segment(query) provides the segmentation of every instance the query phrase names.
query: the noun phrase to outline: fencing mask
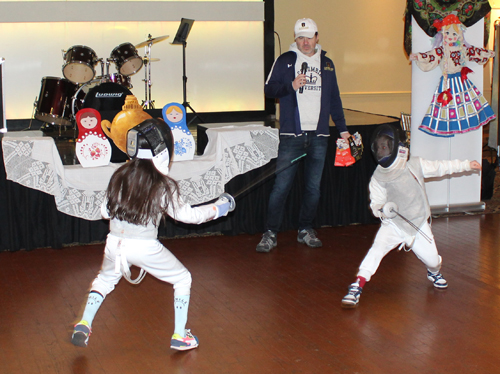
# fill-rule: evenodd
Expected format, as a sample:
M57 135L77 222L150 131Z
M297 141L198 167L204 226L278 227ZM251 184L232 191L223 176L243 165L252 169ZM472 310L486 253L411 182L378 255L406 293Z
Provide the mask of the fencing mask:
M376 129L372 137L371 148L373 156L379 165L385 168L390 167L398 157L406 160L408 156L408 148L406 142L406 135L401 129L393 125L387 124L383 124Z
M173 155L173 136L170 128L162 119L148 119L129 130L127 134L127 153L130 158L151 159L154 165L162 174L167 175L169 171L170 155Z

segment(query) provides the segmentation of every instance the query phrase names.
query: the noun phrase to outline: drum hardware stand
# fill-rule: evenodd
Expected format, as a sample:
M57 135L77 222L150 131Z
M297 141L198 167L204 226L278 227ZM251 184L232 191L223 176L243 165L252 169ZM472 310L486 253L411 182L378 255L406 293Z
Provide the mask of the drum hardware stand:
M149 55L145 56L143 60L145 65L145 80L144 78L145 86L145 100L143 101L142 106L145 109L154 109L154 100L151 100L151 88L152 84L151 77L151 66L150 49L151 43L149 46Z
M115 62L115 60L111 59L106 59L106 68L105 75L103 72L102 76L101 83L104 83L111 82L110 73L110 66L111 62ZM120 72L116 73L119 74L119 73Z
M152 84L151 75L151 63L154 61L151 58L151 46L156 43L160 42L168 38L169 35L160 36L160 37L153 38L151 34L148 34L148 38L146 41L142 42L134 47L137 48L145 47L146 56L143 57L143 62L146 66L145 67L145 79L143 80L145 83L145 99L142 103L142 107L145 108L154 109L154 100L151 100L151 88Z
M26 131L31 130L32 122L36 108L38 104L38 96L36 96L33 104L33 108L32 115L30 119L29 126L26 128L21 131Z
M103 75L109 76L109 75L110 60L106 58L106 70L104 75L104 70L103 66L102 68L102 77L103 77L105 76Z
M186 51L187 41L186 41L194 20L182 18L174 40L171 44L182 44L183 48L183 105L187 111L188 107L194 114L194 117L186 124L189 125L195 118L199 118L201 122L204 122L198 115L187 100L187 87L186 64Z
M151 88L152 84L151 77L151 47L154 41L151 34L148 34L148 38L145 48L146 56L142 59L145 65L145 79L143 80L145 83L145 99L142 103L142 107L145 109L154 109L154 100L151 100Z
M101 83L105 83L108 78L109 78L109 69L110 63L109 59L106 59L105 64L106 65L106 69L104 69L104 62L101 58Z
M154 109L154 100L151 100L151 88L152 84L151 75L151 63L154 62L159 61L159 59L151 58L147 56L143 56L143 62L145 66L145 79L142 80L145 82L145 96L146 100L143 101L142 106L145 110L148 105L150 107L147 109Z

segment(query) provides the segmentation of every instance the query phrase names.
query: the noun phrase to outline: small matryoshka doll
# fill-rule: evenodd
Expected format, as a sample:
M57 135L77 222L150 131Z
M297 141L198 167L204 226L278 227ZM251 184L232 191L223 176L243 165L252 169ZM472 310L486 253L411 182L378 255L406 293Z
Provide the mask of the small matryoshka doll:
M173 161L192 160L195 152L195 145L194 138L188 128L186 121L186 112L184 106L178 103L171 103L164 106L162 111L164 120L169 126L171 128L174 139L174 154Z
M78 138L76 144L76 154L82 167L94 167L108 165L110 161L112 149L109 141L102 131L101 124L101 117L99 112L92 108L85 108L78 111L76 115L76 120L78 127Z

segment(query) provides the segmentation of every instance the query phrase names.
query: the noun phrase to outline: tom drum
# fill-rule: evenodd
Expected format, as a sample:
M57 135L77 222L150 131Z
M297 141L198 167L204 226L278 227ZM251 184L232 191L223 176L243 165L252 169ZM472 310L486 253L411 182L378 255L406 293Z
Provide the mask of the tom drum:
M136 73L142 68L143 64L143 59L139 56L135 46L130 43L124 43L114 48L109 57L114 61L117 71L121 74L127 76L132 75Z
M92 80L95 75L95 68L94 68L98 61L96 53L90 48L82 45L78 45L70 48L64 55L65 64L63 66L62 71L65 78L74 83L79 84L86 83Z
M77 86L68 80L56 77L44 77L41 83L41 87L35 114L35 118L41 121L52 124L61 125L70 125L72 111L71 107L73 98L78 90Z

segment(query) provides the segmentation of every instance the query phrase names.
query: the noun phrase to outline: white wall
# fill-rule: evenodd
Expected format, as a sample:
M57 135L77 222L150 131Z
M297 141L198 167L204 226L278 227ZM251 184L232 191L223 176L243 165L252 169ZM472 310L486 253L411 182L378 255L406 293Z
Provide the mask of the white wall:
M335 65L344 108L386 115L399 116L401 111L409 113L411 109L411 67L405 54L403 46L404 23L403 19L406 1L396 0L386 0L375 4L365 1L331 0L327 2L320 0L275 0L275 29L280 37L282 51L286 51L293 40L293 28L296 20L305 17L314 19L319 29L319 42ZM276 46L276 55L280 51Z
M6 2L0 1L0 56L5 58L3 70L6 119L18 119L31 118L35 100L40 92L42 78L46 76L63 77L62 72L64 61L62 51L77 45L84 45L94 50L99 58L107 59L115 47L126 42L136 45L148 39L148 35L155 37L169 35L168 39L153 45L151 57L161 59L151 65L152 97L158 109L171 102L183 102L182 59L182 45L171 45L182 17L195 20L187 41L186 57L187 99L197 112L264 110L263 25L264 1L130 1L114 1L98 2L72 1ZM140 102L145 99L145 68L132 76L133 92ZM138 50L139 56L146 56L144 47ZM97 75L100 75L100 65L97 65ZM111 73L116 72L112 64Z
M153 56L162 59L153 65L153 82L152 93L157 107L167 102L182 101L182 47L170 45L181 17L196 19L188 40L187 59L188 99L197 111L219 110L261 110L263 106L263 42L262 37L263 1L243 2L226 1L218 3L207 1L120 1L93 3L87 11L93 17L113 17L118 20L103 27L104 22L75 22L77 29L63 39L61 33L65 34L70 22L58 27L53 23L43 32L41 23L33 23L30 29L24 23L13 29L5 28L3 23L26 16L27 1L5 2L0 0L0 57L8 57L5 77L10 87L20 87L18 92L9 88L9 118L30 118L34 99L39 94L41 77L49 75L61 76L62 59L61 50L77 44L85 44L94 49L100 57L107 57L114 47L126 41L136 44L146 39L149 33L154 37L169 34L171 39L153 46ZM381 6L371 7L364 1L331 0L327 2L320 0L275 0L275 29L281 39L281 50L285 52L293 41L293 25L298 18L311 17L318 23L320 34L320 43L335 63L343 102L345 108L399 117L400 111L411 112L411 67L403 50L404 13L406 2L398 0L385 0ZM144 97L143 70L133 77L134 93L141 101ZM38 15L39 11L29 16L39 22L45 17L61 17L68 13L60 10ZM42 2L46 8L53 2L57 10L79 1ZM17 18L5 11L5 4L19 6ZM43 67L35 66L39 55L50 60L50 69L46 62ZM150 22L125 22L129 17L149 17ZM235 30L229 20L240 19ZM23 106L22 113L12 112L13 108ZM213 30L204 31L205 25L213 25ZM278 37L276 37L276 57L279 52ZM485 87L485 94L488 98L489 83ZM254 29L259 29L257 36L253 34ZM493 12L492 21L498 17ZM485 78L489 77L487 68Z

